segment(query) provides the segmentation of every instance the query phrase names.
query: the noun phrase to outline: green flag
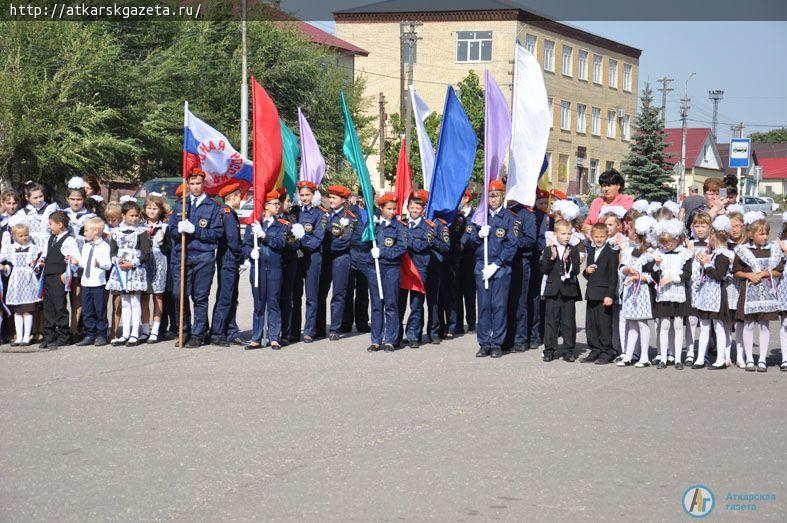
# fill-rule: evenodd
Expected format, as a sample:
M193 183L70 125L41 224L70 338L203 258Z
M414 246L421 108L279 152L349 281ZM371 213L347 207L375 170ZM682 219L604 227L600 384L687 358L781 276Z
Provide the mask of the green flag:
M282 164L283 174L282 185L290 196L291 200L294 196L298 179L298 159L300 154L297 137L294 134L286 125L284 121L280 118L280 125L282 144Z
M342 109L344 117L344 132L343 151L346 159L351 165L359 179L362 194L364 198L368 217L366 225L362 237L362 241L371 241L376 239L373 217L374 217L374 192L357 133L347 107L343 90L341 96Z

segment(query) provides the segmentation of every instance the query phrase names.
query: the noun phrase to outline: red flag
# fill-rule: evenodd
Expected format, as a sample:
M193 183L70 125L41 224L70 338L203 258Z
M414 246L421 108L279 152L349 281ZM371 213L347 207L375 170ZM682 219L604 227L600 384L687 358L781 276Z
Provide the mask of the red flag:
M253 171L254 209L251 220L260 220L264 207L266 193L274 188L282 166L282 142L278 112L273 102L266 92L252 76L253 120Z
M409 253L405 252L400 265L400 288L408 290L415 291L425 294L425 287L418 271L409 255Z
M397 207L396 214L401 216L402 212L402 207L412 191L412 185L411 181L412 175L412 171L408 161L406 145L406 141L404 136L401 141L401 145L398 160L395 181L395 192L397 199Z

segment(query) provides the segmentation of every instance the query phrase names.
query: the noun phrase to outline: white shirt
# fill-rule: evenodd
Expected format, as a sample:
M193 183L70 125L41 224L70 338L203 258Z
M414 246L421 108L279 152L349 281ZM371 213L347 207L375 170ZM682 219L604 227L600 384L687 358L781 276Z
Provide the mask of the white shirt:
M500 211L502 208L502 206L501 206L496 209L492 210L490 206L489 210L490 214L493 217L497 215Z
M197 207L203 202L206 196L205 192L198 197L195 198L192 194L191 197L191 205L196 208Z
M389 225L390 221L388 219L384 219L384 218L380 220L380 225L381 223L382 227L386 227Z
M262 224L266 229L273 223L274 219L273 217L269 217L264 219Z
M468 205L460 211L464 214L465 218L467 218L470 214L472 210L472 207Z
M556 257L561 260L562 260L563 257L567 246L557 243L556 246L558 256Z
M61 240L63 236L67 236L63 242L60 249L61 253L64 257L68 257L72 256L76 258L80 258L80 253L76 241L74 237L70 236L68 232L64 232L56 236L55 243Z
M593 258L594 264L598 259L601 253L606 246L606 243L600 247L596 247L594 250L594 260Z
M410 228L414 228L418 226L421 220L421 217L417 218L419 219L412 220L412 218L409 222Z
M79 266L84 269L81 279L81 283L83 287L104 287L106 284L106 271L112 267L110 252L110 246L104 239L100 239L93 242L86 242L83 247L79 261ZM90 277L87 276L87 262L91 247L95 245L91 261Z

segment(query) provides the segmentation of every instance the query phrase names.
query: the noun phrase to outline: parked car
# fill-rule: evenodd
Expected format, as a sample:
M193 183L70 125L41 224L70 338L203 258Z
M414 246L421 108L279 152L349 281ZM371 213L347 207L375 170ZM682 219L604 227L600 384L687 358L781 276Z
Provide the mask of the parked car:
M775 202L773 198L769 197L759 197L762 199L771 204L771 211L775 212L779 210L779 205Z
M170 209L173 209L176 202L176 192L178 187L184 180L179 177L167 177L165 178L157 178L146 181L139 188L134 195L140 205L142 205L145 198L152 192L156 192L161 194L166 199Z
M579 216L584 219L588 215L589 211L589 207L581 197L577 196L572 196L567 198L574 203L579 207Z
M773 212L773 210L770 202L768 202L764 199L759 197L749 196L743 196L741 199L741 204L743 208L744 212L757 211L763 212L766 216Z

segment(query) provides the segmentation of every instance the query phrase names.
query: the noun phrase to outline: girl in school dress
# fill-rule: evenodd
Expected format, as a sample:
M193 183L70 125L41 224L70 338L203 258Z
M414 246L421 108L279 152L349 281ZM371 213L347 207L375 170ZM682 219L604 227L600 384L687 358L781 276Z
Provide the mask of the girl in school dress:
M735 250L736 257L733 268L735 275L741 279L739 302L736 312L736 319L743 322L743 341L746 358L746 371L767 372L766 360L770 338L769 322L779 320L780 305L777 294L777 284L784 267L782 250L778 243L768 241L770 226L760 213L744 214L744 221L749 222L748 231L749 244L737 246ZM759 359L755 367L753 354L754 330L759 327Z
M121 297L121 314L122 334L111 342L113 346L134 346L139 344L139 332L141 320L141 310L140 295L149 289L146 266L151 252L150 238L145 228L139 227L140 209L136 201L125 201L121 207L123 222L111 233L110 244L110 251L114 267L106 286L107 290Z
M681 244L684 232L684 223L676 219L670 219L658 223L655 227L660 247L654 252L654 261L645 267L644 271L650 273L656 286L654 317L660 319L659 335L660 353L659 369L666 368L668 348L672 340L675 349L675 368L679 370L683 369L681 349L684 336L684 320L689 311L688 285L691 275L692 252ZM670 332L674 328L674 338L670 340Z
M699 321L700 330L698 356L692 368L697 369L706 367L705 359L712 329L716 337L717 357L715 363L708 368L719 370L725 368L730 358L728 351L731 345L728 341L731 316L728 305L727 292L727 279L734 255L728 248L728 235L731 229L730 219L722 214L713 220L709 242L710 253L702 252L696 254L695 259L700 267L700 277L692 281L692 304Z
M159 332L163 310L164 296L166 289L168 277L168 258L171 248L169 227L166 221L169 214L169 209L165 199L158 194L152 193L146 199L144 204L145 226L151 241L151 255L147 264L147 274L150 285L150 294L142 294L142 317L140 342L157 343L159 338ZM151 314L150 305L151 297L153 302L152 327L150 321Z
M10 218L9 226L13 241L3 246L0 256L4 274L8 275L8 284L5 296L5 304L13 308L16 337L11 346L29 346L33 323L33 314L36 308L36 304L42 302L38 294L39 283L39 275L41 267L38 263L41 256L41 249L30 239L29 228L26 223L23 216Z
M650 274L644 271L644 267L655 261L647 239L651 230L655 225L655 220L649 216L639 216L630 229L630 245L622 251L619 273L619 280L623 282L623 288L621 296L621 320L626 326L626 344L624 357L616 364L621 367L631 365L634 358L638 340L640 347L640 355L635 367L642 368L650 366L649 355L650 327L649 321L653 318L653 280Z
M781 308L780 314L781 318L780 333L780 344L782 359L780 370L787 372L787 275L782 274L777 291ZM787 266L787 211L782 214L783 226L780 236L780 244L783 254L783 261Z

